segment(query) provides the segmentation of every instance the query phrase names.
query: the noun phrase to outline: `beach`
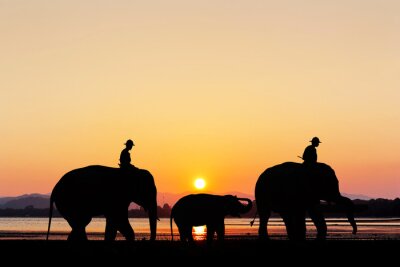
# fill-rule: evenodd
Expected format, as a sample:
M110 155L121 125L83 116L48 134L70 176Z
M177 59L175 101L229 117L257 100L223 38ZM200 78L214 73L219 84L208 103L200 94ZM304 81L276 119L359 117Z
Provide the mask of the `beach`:
M152 266L152 264L163 264L183 266L202 264L210 262L240 266L251 263L260 263L279 262L283 264L290 263L313 265L330 263L335 265L348 263L369 264L379 264L378 266L398 261L397 254L392 252L400 248L400 240L330 240L322 242L315 241L295 242L284 240L273 240L265 242L249 239L229 239L221 243L215 242L208 246L203 240L191 245L177 241L137 241L133 242L119 241L108 243L99 240L80 243L72 243L67 241L21 240L0 240L0 246L3 262L11 262L17 264L38 264L43 265L59 263L67 264L80 263L94 265L106 265L118 263L122 263L133 266L140 262Z
M400 240L400 218L356 218L358 229L357 235L353 235L351 227L345 218L327 218L328 233L327 240ZM20 217L0 218L0 240L45 240L48 226L48 218ZM225 218L225 233L226 239L256 239L258 234L258 218L252 227L250 224L251 218ZM67 222L62 218L53 218L51 226L49 240L66 240L71 229ZM148 218L130 218L130 223L135 232L137 240L149 239L150 233ZM94 218L86 229L89 240L101 240L104 238L105 218ZM281 218L273 218L269 221L268 230L272 240L287 240L285 227ZM171 239L171 235L170 222L168 218L160 218L157 225L157 240L162 241ZM204 240L206 233L206 227L195 227L193 230L193 235L196 240ZM316 236L316 231L315 227L311 221L307 218L307 240L313 240ZM179 239L178 230L174 222L173 224L174 240ZM117 240L125 240L122 236L118 234Z
M69 228L63 219L56 219L47 242L46 239L47 219L29 218L2 218L2 224L3 228L0 232L0 247L1 257L14 263L28 264L69 263L84 262L97 265L112 265L117 262L123 263L127 262L134 266L136 262L146 262L146 264L161 264L172 263L172 265L187 266L209 262L218 262L231 265L241 266L245 264L263 262L266 266L269 261L286 263L293 262L317 265L329 263L337 265L347 263L365 263L366 265L388 263L397 260L396 252L400 247L400 227L398 218L384 219L371 218L365 219L357 219L359 226L357 235L352 235L350 227L346 221L341 219L328 219L328 235L326 241L316 241L315 227L311 223L307 223L307 237L305 242L293 242L289 241L281 221L277 219L272 221L269 227L270 233L270 240L266 242L259 241L257 233L259 226L250 227L247 218L239 219L226 219L226 236L223 242L214 241L211 245L206 245L204 228L197 228L192 231L196 242L193 246L180 242L178 232L174 225L174 242L171 239L168 219L160 219L156 241L149 241L148 219L133 219L131 223L136 232L136 241L128 242L118 233L116 241L108 243L104 241L104 219L95 219L88 228L88 241L81 243L74 243L67 241ZM184 264L190 261L190 265Z

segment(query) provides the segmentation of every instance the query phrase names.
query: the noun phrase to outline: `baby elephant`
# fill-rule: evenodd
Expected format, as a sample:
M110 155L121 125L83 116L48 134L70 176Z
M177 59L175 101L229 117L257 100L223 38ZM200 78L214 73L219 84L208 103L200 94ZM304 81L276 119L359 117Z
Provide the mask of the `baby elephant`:
M252 207L252 200L245 198L238 198L232 195L223 195L225 196L206 194L192 194L183 197L174 205L171 211L170 223L172 240L173 240L172 218L174 220L179 230L181 241L186 241L193 242L192 227L206 225L207 231L207 243L211 243L215 232L217 233L218 240L223 240L225 231L224 222L225 215L240 217L240 214L250 211ZM246 201L247 205L241 203L240 201Z

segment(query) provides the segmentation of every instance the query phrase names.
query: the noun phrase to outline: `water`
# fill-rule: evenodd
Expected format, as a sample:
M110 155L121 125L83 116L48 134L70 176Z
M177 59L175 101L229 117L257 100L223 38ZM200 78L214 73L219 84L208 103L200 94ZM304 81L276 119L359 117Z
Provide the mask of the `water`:
M327 219L328 229L328 238L333 239L400 239L400 218L357 218L358 230L357 236L352 234L352 230L346 219L338 218ZM30 218L0 218L0 239L45 239L45 235L47 231L48 223L48 218ZM252 228L250 225L251 218L225 218L225 232L226 238L257 238L258 228L258 218ZM71 229L67 222L62 218L52 218L50 239L66 239ZM104 239L105 218L94 218L86 229L89 240ZM135 232L137 239L149 239L150 231L148 219L144 218L130 218L130 222ZM281 219L273 218L269 221L268 230L271 238L280 239L286 239L286 230ZM157 226L157 240L164 240L170 239L170 223L168 218L161 218ZM193 232L194 238L198 240L205 239L206 231L205 227L194 227ZM307 220L307 238L315 238L316 234L315 228L311 221ZM179 239L178 230L173 222L173 230L175 239ZM122 236L118 234L117 239L123 240Z

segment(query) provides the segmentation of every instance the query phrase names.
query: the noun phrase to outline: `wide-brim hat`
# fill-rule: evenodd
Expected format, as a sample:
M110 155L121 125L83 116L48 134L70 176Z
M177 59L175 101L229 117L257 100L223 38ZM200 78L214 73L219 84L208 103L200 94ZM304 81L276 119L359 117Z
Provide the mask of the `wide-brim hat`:
M318 137L313 137L312 140L309 141L312 142L323 143L321 142L320 141Z
M126 141L125 145L130 145L134 146L134 144L132 140L130 139Z

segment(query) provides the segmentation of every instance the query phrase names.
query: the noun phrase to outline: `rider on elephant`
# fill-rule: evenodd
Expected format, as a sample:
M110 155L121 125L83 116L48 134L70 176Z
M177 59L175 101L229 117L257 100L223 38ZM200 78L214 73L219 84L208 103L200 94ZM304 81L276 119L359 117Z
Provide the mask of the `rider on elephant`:
M120 157L120 161L119 165L121 169L127 169L134 168L135 166L131 164L131 159L129 151L133 148L134 144L132 140L130 138L125 144L126 148L121 151Z
M317 154L316 147L320 146L319 145L319 143L321 143L318 137L314 137L310 142L311 142L311 145L307 146L305 150L304 151L302 159L305 161L302 163L308 166L313 166L316 162L317 164Z

